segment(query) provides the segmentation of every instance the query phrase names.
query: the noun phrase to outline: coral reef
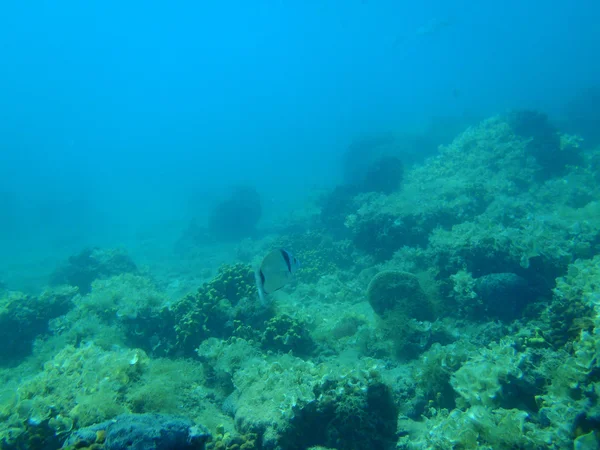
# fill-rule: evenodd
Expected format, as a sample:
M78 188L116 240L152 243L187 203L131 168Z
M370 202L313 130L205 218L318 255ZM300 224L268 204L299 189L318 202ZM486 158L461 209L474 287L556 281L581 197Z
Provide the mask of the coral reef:
M383 139L358 143L348 152L345 184L327 194L301 218L272 220L277 234L258 236L254 231L261 212L255 191L239 192L215 210L210 233L200 228L192 238L203 252L185 254L188 273L200 266L203 274L174 293L170 283L179 283L179 273L165 260L165 273L140 272L122 251L85 250L54 275L61 287L35 296L1 290L0 311L3 345L0 372L0 449L158 447L169 446L225 450L336 449L530 449L599 448L600 412L600 200L600 151L583 147L580 137L562 134L541 114L527 111L488 119L466 130L424 162L405 169L396 164L399 141ZM253 268L245 263L219 264L234 259L251 262L271 247L289 248L303 262L303 270L265 306L257 300ZM236 246L213 239L228 240L251 236ZM206 280L194 293L183 295ZM247 217L240 203L247 202Z

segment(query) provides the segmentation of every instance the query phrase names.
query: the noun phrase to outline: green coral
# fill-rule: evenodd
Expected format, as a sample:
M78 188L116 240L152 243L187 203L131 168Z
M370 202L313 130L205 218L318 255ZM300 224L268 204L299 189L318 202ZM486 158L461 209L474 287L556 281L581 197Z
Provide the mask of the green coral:
M175 347L187 354L193 354L202 341L210 337L217 337L226 338L234 332L233 323L236 319L251 323L254 316L260 315L256 308L256 290L254 273L250 265L240 264L222 266L215 278L201 287L196 294L190 294L172 305L170 309L165 312L169 320L174 322Z
M278 315L268 320L265 324L265 328L261 342L264 349L282 352L286 352L290 351L298 355L309 355L314 348L314 343L304 326L301 322L287 315Z

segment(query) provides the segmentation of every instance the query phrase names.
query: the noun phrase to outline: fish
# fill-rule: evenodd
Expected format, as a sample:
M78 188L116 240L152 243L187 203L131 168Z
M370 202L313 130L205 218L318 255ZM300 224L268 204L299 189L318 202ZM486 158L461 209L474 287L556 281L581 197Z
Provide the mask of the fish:
M268 295L282 288L292 280L294 274L300 267L300 261L287 250L280 248L271 251L264 257L260 265L255 272L256 286L261 303L266 304L266 299Z

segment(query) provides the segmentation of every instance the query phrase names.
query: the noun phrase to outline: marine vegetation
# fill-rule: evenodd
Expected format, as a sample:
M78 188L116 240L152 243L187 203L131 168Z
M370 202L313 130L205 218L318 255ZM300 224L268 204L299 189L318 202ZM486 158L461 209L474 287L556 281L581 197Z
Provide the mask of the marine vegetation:
M217 450L376 449L591 449L600 447L600 162L600 149L582 145L580 137L564 134L541 113L523 111L489 118L470 127L428 159L406 166L394 140L367 140L352 147L348 154L358 158L373 152L365 161L346 158L344 183L325 192L301 215L281 220L263 233L255 233L260 213L259 202L251 201L244 232L227 228L245 200L257 200L253 192L239 193L214 211L211 234L230 243L214 243L201 257L189 251L185 264L199 258L206 269L201 278L185 277L167 262L142 271L121 251L94 249L73 257L53 276L58 285L37 295L1 290L0 321L3 342L0 371L0 449L115 448L125 442L170 442ZM404 164L396 166L376 163L392 155ZM259 301L256 270L259 286L268 292L269 302ZM213 260L205 261L212 250L221 252ZM368 183L370 170L382 170ZM286 264L291 255L302 264Z
M210 337L226 338L232 335L234 328L234 321L238 320L248 326L261 325L268 316L269 312L256 303L257 295L254 272L250 266L242 264L236 264L231 266L227 265L220 268L217 276L200 288L195 294L190 294L162 311L167 323L173 323L174 341L174 347L176 351L188 355L193 354L202 341Z

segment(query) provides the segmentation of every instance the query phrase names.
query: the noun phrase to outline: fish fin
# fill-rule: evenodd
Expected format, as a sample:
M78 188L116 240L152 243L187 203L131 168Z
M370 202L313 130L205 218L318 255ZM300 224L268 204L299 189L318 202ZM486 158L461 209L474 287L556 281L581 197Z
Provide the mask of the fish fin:
M258 294L260 301L263 306L267 306L266 294L263 287L263 277L261 277L260 269L256 269L255 272L255 281Z

